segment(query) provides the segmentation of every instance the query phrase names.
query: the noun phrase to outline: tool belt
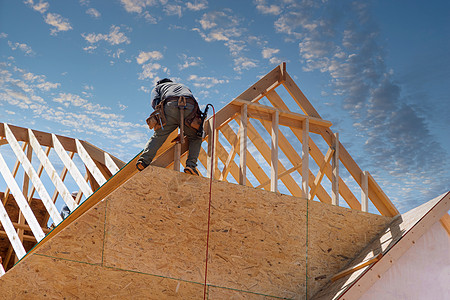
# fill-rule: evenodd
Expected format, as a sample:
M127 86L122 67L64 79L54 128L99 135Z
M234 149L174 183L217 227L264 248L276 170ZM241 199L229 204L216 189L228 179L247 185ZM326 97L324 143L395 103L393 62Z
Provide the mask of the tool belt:
M202 124L201 112L197 102L194 98L181 96L179 97L169 97L160 102L155 108L155 111L150 114L146 121L150 129L158 130L162 128L166 125L166 119L164 111L164 105L170 102L177 101L179 109L184 109L187 103L194 105L194 109L189 115L184 117L184 125L192 128L198 131Z

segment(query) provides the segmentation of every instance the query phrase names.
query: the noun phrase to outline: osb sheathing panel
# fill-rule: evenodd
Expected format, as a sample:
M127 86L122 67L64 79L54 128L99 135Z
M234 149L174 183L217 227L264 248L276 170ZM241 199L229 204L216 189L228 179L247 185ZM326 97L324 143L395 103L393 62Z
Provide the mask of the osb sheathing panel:
M108 268L100 266L44 256L37 254L33 254L17 265L1 278L0 283L1 299L9 300L26 299L156 299L201 299L203 294L203 285L133 272Z
M208 199L209 191L208 180L164 169L150 167L126 183L108 198L104 260L106 266L137 271L190 281L203 282L204 276ZM213 188L209 260L208 269L208 283L217 286L280 297L302 298L305 292L306 240L306 200L223 182L215 182ZM369 214L316 202L310 202L308 212L309 225L308 276L308 292L313 295L333 275L341 269L375 237L387 224L391 218Z
M26 258L0 279L4 288L14 286L21 292L33 290L42 297L43 293L55 293L57 299L68 287L78 298L116 297L117 292L108 282L121 282L121 297L144 293L149 290L163 298L171 297L163 293L173 293L173 289L160 284L158 280L193 285L185 288L186 298L201 298L203 290L207 227L209 180L161 168L150 167L129 180L104 200L44 245L33 256ZM212 205L208 273L209 299L261 299L276 297L305 299L306 235L306 200L222 182L214 182ZM310 200L308 211L308 294L312 295L326 280L338 271L387 225L390 218L354 211ZM137 275L144 275L150 279L141 284ZM16 284L12 276L22 277L20 285ZM126 288L128 283L133 287L132 292ZM42 275L34 273L43 273L44 279L36 279ZM93 288L84 289L84 283ZM133 279L122 282L124 277Z
M102 201L78 219L69 225L52 239L51 242L43 244L36 252L37 253L49 256L95 264L101 264L102 260L104 229L106 202Z

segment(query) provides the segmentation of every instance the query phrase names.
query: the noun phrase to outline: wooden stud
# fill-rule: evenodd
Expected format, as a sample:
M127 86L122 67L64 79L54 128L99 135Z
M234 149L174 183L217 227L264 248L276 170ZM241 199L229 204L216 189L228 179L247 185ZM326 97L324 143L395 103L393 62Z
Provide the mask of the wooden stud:
M23 235L23 236L22 240L25 242L37 242L35 237L31 235ZM13 250L14 251L15 251L13 247L9 248L7 254L4 256L7 257L12 255ZM2 230L0 230L0 237L8 237L6 232ZM7 262L8 262L6 258L5 259L5 268L7 264ZM16 255L17 258L20 259L24 256L20 257L19 257ZM9 254L10 252L11 254Z
M226 180L227 177L230 170L230 166L234 159L237 152L236 150L238 146L239 139L238 137L240 136L241 132L241 127L240 127L237 135L234 139L234 141L235 142L231 143L231 147L232 147L229 153L225 162L224 163L224 167L221 173L219 180Z
M339 279L355 272L358 270L359 270L376 262L382 258L383 254L381 253L369 259L356 265L346 269L334 275L331 279L332 283L333 282Z
M313 200L321 183L321 181L324 175L325 175L325 171L324 170L331 160L333 153L334 155L334 150L331 148L329 148L321 165L320 165L318 173L314 181L314 183L313 187L310 192L310 200Z
M26 252L12 223L9 217L5 208L1 202L0 204L0 221L3 228L16 254L19 258L22 258L26 253ZM4 160L0 153L1 160Z
M302 190L305 198L306 197L307 198L309 194L309 181L308 183L309 175L309 119L305 119L303 122L302 146Z
M359 202L345 183L342 179L339 179L339 186L340 192L343 197L349 206L353 209L361 210L361 206ZM310 150L310 154L317 164L317 165L321 165L324 159L324 156L318 147L311 138L309 142ZM288 109L287 105L283 101L279 95L275 91L271 91L267 96L268 100L276 107L287 111ZM318 187L317 195L320 201L331 204L331 198L321 186ZM302 143L302 133L296 128L290 128L293 133L297 138ZM327 164L324 171L326 176L327 176L331 182L332 174L331 166ZM314 175L310 174L310 185L312 185L314 181ZM331 142L327 142L331 147ZM341 144L341 151L343 146ZM342 154L341 156L341 162L342 160ZM298 157L296 160L300 160Z
M36 190L34 186L32 186L32 189L29 195L28 196L28 202L30 202L33 197ZM40 178L42 174L42 173L44 169L44 166L41 162L40 164L37 173ZM48 157L51 150L51 147L47 147L44 153L46 157Z
M8 141L15 154L20 161L25 171L29 177L41 198L41 200L45 207L55 224L59 224L62 220L61 216L53 203L44 185L28 159L20 147L20 146L9 127L7 124L4 124L5 133ZM23 193L19 194L24 197Z
M300 163L283 172L278 175L278 179L280 180L281 179L285 176L288 175L302 167L302 164ZM263 183L256 187L257 188L261 188L271 183L271 180L270 180Z
M339 138L339 133L335 133L333 143L334 153L332 161L332 204L335 205L339 206L339 177L340 179L339 172L339 143L340 145Z
M271 186L270 190L273 192L278 192L278 143L279 129L278 125L279 119L279 113L280 112L276 111L275 112L272 117L273 117L272 121L271 144Z
M120 170L119 168L109 154L105 152L104 154L105 158L105 164L108 169L111 173L113 175L119 171Z
M2 155L0 153L0 171L3 176L13 195L19 207L37 240L40 241L45 235L42 230L33 213L15 180L9 170L5 161L4 160Z
M368 187L368 179L369 175L368 171L364 171L362 174L362 178L361 195L361 210L364 212L368 212L368 202L369 198Z
M229 104L235 105L240 107L246 104L248 105L248 115L253 118L266 120L271 121L272 119L272 115L275 111L279 111L279 124L293 128L301 128L302 124L301 122L308 118L310 123L310 132L319 133L321 128L328 128L332 126L332 122L318 118L311 117L286 110L280 110L276 108L269 106L264 105L257 103L250 103L241 100L235 99Z
M286 89L287 90L298 105L306 115L317 118L321 118L319 114L308 100L306 97L287 72L286 73L286 79L284 83L283 84Z
M440 222L449 235L450 235L450 216L447 212L447 214L443 214L445 215L440 219Z
M174 159L173 170L178 171L180 171L180 162L181 150L181 146L182 144L177 142L174 146L175 148L174 155Z
M391 217L395 216L400 213L381 189L369 173L369 198L374 205L377 209L382 215ZM361 181L361 177L362 171L360 168L350 155L344 146L340 142L339 147L339 152L340 161L346 168L360 187L362 185ZM322 131L321 135L328 144L329 146L333 146L333 133L328 129ZM349 204L351 208L359 210L361 209L360 207L359 201L356 200L355 204L358 203L359 205L351 205ZM342 186L343 181L339 181L341 195L343 193Z
M253 144L269 165L271 164L271 151L266 142L262 138L250 121L248 124L248 135ZM280 179L289 191L293 196L301 196L302 192L300 187L297 183L289 174L281 178L278 175L278 179ZM280 161L278 161L278 173L285 173L286 169ZM271 133L272 129L272 121L268 126L268 132ZM278 132L279 142L283 134L281 132ZM264 172L261 168L260 172ZM298 161L292 163L298 163ZM252 171L253 175L255 173ZM278 144L280 145L280 141Z
M105 177L103 175L96 165L94 161L86 150L78 139L75 139L76 146L77 148L77 152L80 158L92 175L96 181L100 186L104 184L106 181Z
M15 179L15 177L17 174L20 164L20 163L19 159L17 159L13 168L12 175ZM6 205L6 203L9 197L10 191L9 187L7 187L5 191L2 203L4 205ZM26 147L27 147L28 143L24 142L22 146L22 151L25 151Z
M30 129L28 130L29 136L29 140L32 147L37 156L55 187L55 191L57 191L62 195L63 201L67 204L68 208L72 211L77 207L71 195L66 186L58 175L57 172L50 161L48 157L44 152L38 142L32 130ZM53 196L50 202L55 203Z
M247 149L246 155L247 167L252 173L258 181L260 183L266 182L266 181L270 180L269 178L255 159ZM221 132L227 141L231 144L234 140L236 138L236 134L228 123L221 128ZM238 143L238 148L235 150L240 154L240 143ZM251 123L247 123L247 129L251 128ZM270 187L265 187L266 191L270 189ZM249 182L247 178L247 183ZM239 175L238 178L239 179Z
M65 166L66 166L69 172L83 193L88 197L93 193L91 188L83 178L80 172L74 163L69 157L66 151L56 135L52 134L53 143L53 147Z
M241 129L240 132L241 133L239 137L240 145L240 160L239 171L240 169L239 176L239 184L244 185L245 185L246 181L247 155L247 124L248 120L247 113L247 106L248 105L244 104L241 109L240 126Z

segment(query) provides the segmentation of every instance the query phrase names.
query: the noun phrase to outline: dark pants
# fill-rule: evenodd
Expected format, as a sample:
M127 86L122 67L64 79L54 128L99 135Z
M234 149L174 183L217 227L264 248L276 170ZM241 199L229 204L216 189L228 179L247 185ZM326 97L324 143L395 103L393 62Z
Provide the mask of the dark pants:
M145 146L144 150L139 159L145 163L150 164L154 158L159 148L160 148L172 131L178 128L180 124L180 111L176 100L165 104L164 109L166 120L166 124L163 128L156 130ZM186 166L193 167L197 167L197 161L200 151L202 140L202 138L197 135L197 131L187 126L184 126L184 134L187 138L189 142L189 151L188 158L186 161ZM194 106L193 104L187 103L184 115L185 117L192 113Z

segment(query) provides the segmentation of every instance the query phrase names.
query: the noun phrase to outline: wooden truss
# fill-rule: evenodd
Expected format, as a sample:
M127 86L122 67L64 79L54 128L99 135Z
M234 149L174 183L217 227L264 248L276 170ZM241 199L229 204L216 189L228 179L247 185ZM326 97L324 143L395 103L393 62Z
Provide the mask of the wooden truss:
M75 210L83 196L87 198L102 185L124 165L122 161L90 144L84 141L0 123L0 142L2 152L6 154L9 149L9 157L14 157L16 161L11 171L2 153L0 153L0 173L6 185L6 190L0 194L0 221L2 226L0 230L0 253L3 259L3 268L7 269L12 264L13 250L16 255L16 260L22 258L35 243L41 241L50 230L47 226L50 218L55 226L62 222L62 218L54 203L60 198L71 211ZM72 196L65 182L68 174L72 177L73 183L70 187L78 191L76 198ZM23 179L17 178L21 165L23 169ZM44 170L48 176L47 180L41 176ZM59 174L54 166L60 166L62 170ZM79 164L75 163L78 158ZM8 149L4 149L9 145Z
M209 118L205 126L207 145L207 150L200 153L199 160L207 169L207 175L213 167L214 179L229 181L233 179L238 183L277 192L280 180L291 195L312 200L316 198L322 202L338 205L341 196L349 207L357 210L368 211L369 200L381 214L387 216L397 216L398 211L370 174L359 167L339 140L339 135L330 129L332 123L322 118L286 71L286 64L282 63L215 114L216 124L213 126L213 119ZM183 145L181 150L176 150L177 145L172 145L169 149L157 157L152 164L164 167L172 167L174 161L178 163L177 153L181 153L181 157L186 155L187 145ZM361 191L361 203L357 198L340 174L344 167ZM281 92L287 94L291 101L295 102L303 114L290 110L281 96ZM328 148L323 153L316 142L319 138ZM324 187L322 179L326 176L332 187ZM310 157L314 160L316 168L310 168ZM302 180L296 180L292 174L298 173ZM249 180L247 169L252 173L253 181ZM260 162L266 162L270 167L265 169ZM269 135L268 142L264 141L263 134ZM255 124L259 125L265 132L258 131ZM294 141L300 142L302 146L295 146ZM215 154L214 161L211 160L213 149ZM280 158L281 151L284 156L284 163ZM214 127L214 142L211 138ZM264 101L270 105L259 104ZM249 150L249 141L253 143ZM180 169L175 164L174 169Z
M317 199L322 202L342 206L340 196L351 209L368 211L370 201L381 215L394 216L398 214L397 210L370 174L359 167L339 140L339 134L332 131L330 122L322 118L286 71L286 66L283 62L215 114L215 118L210 117L205 124L206 151L202 148L199 160L205 168L204 173L209 175L212 168L214 179L232 182L278 192L282 184L285 192L309 200ZM138 155L127 164L84 141L26 129L0 123L0 145L10 144L17 160L12 173L0 154L0 169L7 186L0 209L1 237L7 237L10 243L7 253L3 258L3 266L7 266L13 250L19 259L27 254L23 245L27 241L41 241L27 252L31 253L137 173L135 165ZM177 134L175 130L158 152L151 165L179 170L187 155L188 144L171 144ZM62 222L54 204L59 195L71 210L77 206L82 193L88 198ZM64 178L69 171L80 191L74 202L64 184ZM64 169L59 177L49 159L52 148L64 165ZM40 178L44 169L48 174L55 189L51 198ZM11 217L4 205L13 199L17 203L18 209L17 217ZM44 216L38 221L32 204L34 200L40 201ZM20 165L25 169L22 190L15 176ZM46 226L49 216L58 227L48 233ZM81 159L84 176L74 162L74 154ZM35 170L32 163L33 151L40 162L39 169ZM352 190L356 186L361 192L361 202L357 198ZM289 109L287 101L294 102L296 109ZM32 198L36 190L41 199ZM343 172L349 173L343 180ZM324 183L326 177L329 184Z

